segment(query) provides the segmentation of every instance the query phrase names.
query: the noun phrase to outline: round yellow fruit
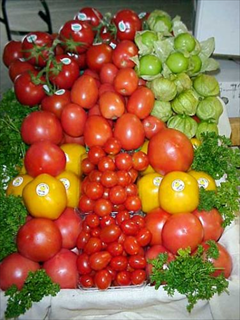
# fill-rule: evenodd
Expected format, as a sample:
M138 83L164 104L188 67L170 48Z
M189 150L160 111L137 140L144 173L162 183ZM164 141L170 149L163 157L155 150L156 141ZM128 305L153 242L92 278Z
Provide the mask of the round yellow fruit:
M7 195L22 196L23 189L29 182L33 180L33 179L34 178L27 174L20 174L17 176L12 180L10 182L8 185L6 192Z
M199 187L203 187L206 190L216 190L216 183L214 179L208 174L202 171L189 170L188 173L189 174L195 178L197 180Z
M67 206L70 207L74 208L78 206L79 199L80 195L81 181L77 175L70 171L64 171L55 178L59 179L62 182L66 190L67 200Z
M81 177L82 173L81 166L82 155L86 153L86 150L84 146L74 143L70 143L68 144L64 144L60 146L61 148L64 152L66 156L66 165L65 169L66 171L70 171L74 173L79 177Z

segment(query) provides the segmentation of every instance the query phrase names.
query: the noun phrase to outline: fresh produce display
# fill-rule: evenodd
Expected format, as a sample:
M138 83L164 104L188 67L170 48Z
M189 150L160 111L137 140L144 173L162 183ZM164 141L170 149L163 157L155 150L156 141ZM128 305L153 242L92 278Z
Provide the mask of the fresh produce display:
M162 286L171 297L177 291L187 296L189 313L199 299L209 299L216 293L226 292L232 268L231 256L219 242L226 226L233 224L240 206L238 197L240 157L239 150L231 148L230 139L218 135L218 121L223 111L218 82L209 72L218 68L218 64L211 56L214 50L214 38L200 42L191 34L178 16L173 19L163 10L155 10L141 19L135 11L126 8L104 16L94 8L81 8L72 19L64 23L58 32L52 35L38 31L29 33L20 41L11 41L4 47L3 58L14 86L4 94L0 103L0 155L1 177L0 194L1 200L0 235L0 288L9 298L5 317L17 317L46 295L56 295L60 289L101 290L145 285ZM194 282L189 282L193 275L198 274Z

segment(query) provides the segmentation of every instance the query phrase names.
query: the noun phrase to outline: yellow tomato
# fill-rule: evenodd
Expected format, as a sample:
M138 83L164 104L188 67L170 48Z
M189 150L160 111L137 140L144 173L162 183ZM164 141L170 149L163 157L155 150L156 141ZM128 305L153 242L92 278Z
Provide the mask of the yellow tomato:
M199 203L199 191L198 184L195 178L189 174L185 172L179 171L172 171L164 176L160 185L159 190L159 203L161 208L168 212L172 214L187 212L191 212L196 209Z
M7 195L22 196L23 189L29 182L33 180L33 179L34 178L27 174L20 174L14 178L8 185L6 192Z
M78 206L78 205L80 194L81 181L77 175L70 171L64 171L55 178L59 179L62 182L66 190L67 200L67 206L70 207L74 208Z
M78 176L80 177L82 175L81 164L81 158L84 153L86 153L86 150L84 146L74 143L70 143L68 144L64 144L60 146L63 151L65 152L66 158L66 165L65 169L66 171L70 171L74 173Z
M146 174L139 179L137 183L139 197L140 197L142 205L142 211L147 213L148 212L157 207L159 207L159 199L158 195L159 185L161 184L162 176L161 174L154 172L156 173L152 173Z
M202 171L189 170L188 173L189 174L195 178L197 180L199 187L203 187L206 190L216 190L216 184L214 179L208 174Z
M37 217L48 218L53 220L58 218L66 207L67 205L67 197L65 188L62 182L56 178L48 174L40 174L25 186L23 190L23 199L26 207L28 211L33 217Z
M201 141L200 140L196 138L194 138L190 139L190 140L192 144L194 149L196 149L201 145Z
M139 172L141 176L151 173L155 173L156 171L152 168L153 167L149 164L147 168L144 170L140 172ZM146 154L147 154L148 150L148 148L149 140L146 140L142 146L140 150Z

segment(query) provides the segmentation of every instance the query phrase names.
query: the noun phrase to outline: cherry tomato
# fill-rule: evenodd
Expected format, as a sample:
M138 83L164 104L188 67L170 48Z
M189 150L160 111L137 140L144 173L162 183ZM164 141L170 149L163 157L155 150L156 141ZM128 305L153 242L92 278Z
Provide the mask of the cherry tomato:
M108 244L107 249L107 250L113 257L122 255L123 253L123 248L122 244L121 244L117 242L112 242Z
M135 63L130 59L138 54L138 49L136 45L133 41L129 40L124 40L120 42L119 42L116 47L113 51L112 56L112 60L115 66L120 69L121 68L133 68L135 65Z
M105 151L104 150L101 146L98 145L94 145L90 147L88 152L88 156L89 160L94 164L97 165L100 159L106 155Z
M130 256L128 260L130 267L132 267L134 269L145 269L146 265L147 265L146 258L144 256L138 255L133 255L135 256Z
M124 220L121 224L120 226L122 231L127 235L137 236L136 235L138 234L139 228L139 227L133 220L129 219L130 220Z
M115 224L115 220L112 216L108 215L104 216L103 216L100 221L100 227L103 228L106 226L113 224Z
M116 216L116 222L118 225L122 225L120 224L125 220L131 219L130 218L130 213L126 210L122 210L121 212L120 210Z
M107 171L105 170L109 170L114 171L116 167L116 166L113 159L109 156L105 156L101 158L98 163L98 170L102 172Z
M134 211L135 212L140 210L142 206L141 203L141 201L138 195L133 195L135 196L127 196L127 198L124 203L125 206L127 210L132 211Z
M114 137L110 137L105 143L103 147L105 152L108 154L113 155L115 155L119 153L121 149L121 145L120 141L116 138Z
M93 214L88 214L85 219L86 223L90 228L94 228L99 226L100 222L99 216L98 215L91 213Z
M147 277L146 272L145 270L138 269L131 272L131 281L133 285L139 285L143 284Z
M117 12L114 18L114 23L116 24L117 30L117 38L122 41L123 40L134 40L135 34L136 32L141 30L141 22L136 12L132 10L128 9L122 9Z
M111 256L109 252L107 251L102 251L94 253L89 257L89 265L93 270L98 271L104 269L109 264L111 260Z
M110 189L109 196L109 200L114 204L119 204L124 203L127 197L127 195L124 187L120 186L121 185L116 185Z
M77 269L80 275L82 275L89 274L92 270L89 265L89 258L88 254L84 253L82 253L78 255L76 263L77 267Z
M117 285L122 286L127 286L131 284L131 273L128 271L124 270L119 272L118 272L116 276L116 279L115 280Z
M111 63L112 59L112 49L109 45L105 43L100 43L102 44L95 44L89 47L89 48L86 53L86 61L88 68L89 68L94 71L100 72L102 66L106 63Z
M6 290L13 285L17 286L18 290L21 290L27 277L29 272L34 272L39 269L40 269L40 264L25 257L19 253L15 252L10 254L3 259L0 265L0 288L4 291Z
M45 111L49 111L55 114L59 119L61 118L61 114L63 109L67 104L71 103L70 92L69 90L59 89L61 90L58 90L53 94L49 96L46 96L41 102L41 109Z
M87 175L96 168L94 164L87 158L84 158L81 163L81 169L83 174Z
M98 97L98 88L95 80L92 76L85 74L84 74L78 78L74 83L71 90L71 98L72 102L77 104L83 108L85 109L89 109L94 106L94 105L97 101Z
M125 170L119 170L117 171L118 181L118 185L124 187L128 186L131 182L132 184L131 177L127 171Z
M130 183L132 184L128 184L125 188L125 189L127 196L133 195L137 195L138 193L138 188L136 184L134 183Z
M150 244L152 237L152 233L148 229L144 227L145 228L140 229L137 234L136 237L137 241L141 247L144 247Z
M114 89L115 87L116 92L124 96L128 96L132 95L135 90L137 89L138 85L138 77L134 69L128 67L126 68L119 69L114 79L113 83Z
M84 230L81 230L77 238L76 245L76 246L79 250L83 249L90 238L90 233Z
M112 278L112 277L108 270L106 269L102 269L104 270L97 271L94 277L94 281L97 288L101 290L105 290L109 288L111 284Z
M126 252L130 255L134 255L138 254L140 250L140 246L137 241L136 237L132 236L126 236L126 238L124 242L123 241L123 246Z
M105 170L102 174L101 178L101 182L105 187L110 188L114 186L118 183L118 177L116 171L110 170Z
M128 150L132 150L141 147L144 142L145 136L143 125L140 120L136 115L128 113L126 113L121 116L121 118L117 119L116 124L114 130L114 137L118 139L119 140L121 144L123 149Z
M134 153L133 152L132 158L133 168L138 171L142 171L144 170L148 167L149 163L148 156L142 151L138 151Z
M112 242L117 241L117 240L121 233L121 231L120 227L114 224L109 224L111 225L105 226L105 227L101 229L100 234L100 238L103 242L107 243L111 243Z
M91 181L86 185L85 192L85 193L90 199L95 200L96 200L102 197L103 193L103 188L102 184L97 182Z
M17 234L16 242L19 253L31 260L38 262L46 261L52 257L59 252L62 246L62 237L60 232L58 228L51 219L43 218L33 218L21 226Z
M92 236L88 241L84 247L84 252L89 255L94 254L92 253L99 252L102 248L102 244L101 240L97 237Z
M94 286L94 281L92 276L88 274L85 274L79 277L79 282L82 287L86 288L90 288Z
M204 234L202 224L196 216L191 213L179 213L168 218L162 229L162 240L163 246L167 248L171 252L174 254L177 254L177 252L180 248L184 249L190 247L193 252L201 242ZM175 238L175 241L171 240Z
M121 152L115 156L115 163L118 170L125 170L127 171L131 169L133 165L132 157L129 153L125 152Z
M112 257L110 264L110 266L114 269L112 270L118 271L122 271L127 269L128 264L128 260L126 256L121 255L117 255L117 256Z
M101 198L97 200L96 201L93 209L96 214L101 217L107 216L110 215L113 209L112 202L107 199Z
M86 213L93 212L94 207L95 203L95 201L91 199L84 194L82 194L79 200L78 206L79 210L83 213Z

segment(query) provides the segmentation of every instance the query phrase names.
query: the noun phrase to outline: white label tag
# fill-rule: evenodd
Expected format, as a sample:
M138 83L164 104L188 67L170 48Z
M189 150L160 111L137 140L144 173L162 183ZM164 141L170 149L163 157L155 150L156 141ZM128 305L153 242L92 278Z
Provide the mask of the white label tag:
M121 32L124 32L126 29L127 28L125 23L123 23L125 22L121 20L118 24L118 27Z
M16 177L13 181L12 184L15 188L16 187L20 186L23 182L23 178L19 176L20 177Z
M71 59L67 58L63 58L59 60L65 65L69 65L71 63Z
M82 25L78 23L75 23L71 25L71 27L72 31L76 32L81 31L82 27Z
M79 20L84 21L88 20L87 19L87 17L85 13L79 12L77 16Z
M65 89L61 89L57 91L54 93L57 95L63 95L65 93Z
M37 35L33 34L32 34L28 36L27 37L27 41L30 43L32 43L36 41L37 39Z
M162 177L158 176L160 177L155 177L153 180L153 184L158 187L159 187L160 183L161 185Z
M42 197L46 196L49 192L49 186L45 183L42 183L38 184L36 188L36 192L38 196Z
M185 186L184 182L182 180L178 179L177 179L173 181L172 184L172 189L175 191L179 192L184 190Z

